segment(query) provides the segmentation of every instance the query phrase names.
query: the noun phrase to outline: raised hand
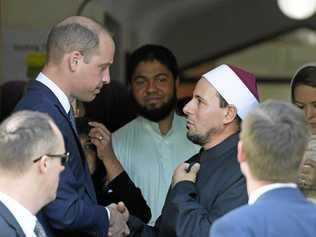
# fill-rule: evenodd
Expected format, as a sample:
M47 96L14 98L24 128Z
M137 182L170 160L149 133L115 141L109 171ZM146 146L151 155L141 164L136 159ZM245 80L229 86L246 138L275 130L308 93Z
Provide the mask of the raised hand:
M113 151L112 146L112 135L110 131L102 124L97 122L89 122L89 125L92 127L89 133L89 137L90 137L92 143L96 146L97 150L97 155L99 159L101 159L107 171L107 181L109 182L121 173L123 172L123 168L120 163L117 159Z
M200 168L200 164L198 163L196 163L192 166L190 170L188 170L188 169L190 165L187 163L181 163L175 170L172 179L172 187L174 187L178 182L183 181L190 181L195 183L196 179L196 177Z

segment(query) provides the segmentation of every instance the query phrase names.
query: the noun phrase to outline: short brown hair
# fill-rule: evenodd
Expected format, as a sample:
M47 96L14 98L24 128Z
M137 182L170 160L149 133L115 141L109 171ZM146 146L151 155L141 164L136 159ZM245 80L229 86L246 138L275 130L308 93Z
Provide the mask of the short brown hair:
M240 137L247 157L247 162L253 175L260 180L271 182L295 182L297 179L298 169L304 153L310 134L309 128L303 112L290 103L270 100L259 105L258 108L248 114L242 124L242 129Z

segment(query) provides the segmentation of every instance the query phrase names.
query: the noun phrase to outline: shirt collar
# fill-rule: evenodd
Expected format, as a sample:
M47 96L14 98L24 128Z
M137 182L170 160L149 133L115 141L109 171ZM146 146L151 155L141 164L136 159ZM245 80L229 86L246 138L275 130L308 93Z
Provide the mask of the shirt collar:
M249 197L248 204L251 205L255 203L263 194L275 189L282 188L297 188L297 185L294 183L272 183L274 184L269 184L261 187L255 190L251 193Z
M9 209L11 213L15 218L17 222L18 222L26 236L35 236L34 231L35 226L36 222L36 218L32 213L19 203L15 200L9 196L5 194L0 192L0 201Z
M158 122L154 122L147 119L142 116L139 116L139 118L145 126L153 131L157 134L161 136L166 137L173 133L173 129L175 122L176 124L175 120L178 119L179 116L174 112L171 112L175 114L173 114L173 118L171 126L168 132L164 135L161 134L159 124Z
M63 107L67 114L70 110L70 103L67 96L66 95L56 84L45 75L43 73L39 73L39 74L36 79L36 81L38 81L45 85L46 86L52 91L59 101Z
M203 160L205 159L209 160L210 157L213 157L212 162L214 162L214 165L219 162L219 163L223 162L223 161L222 157L229 152L230 152L231 149L235 147L237 148L237 146L239 138L239 132L236 133L228 137L224 140L210 149L206 150L201 149L201 162L205 161Z

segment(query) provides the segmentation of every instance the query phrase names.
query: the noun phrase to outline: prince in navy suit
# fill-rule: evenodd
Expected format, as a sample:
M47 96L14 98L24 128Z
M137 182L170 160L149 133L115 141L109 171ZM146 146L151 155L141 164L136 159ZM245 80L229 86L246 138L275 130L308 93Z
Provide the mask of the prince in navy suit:
M295 183L297 179L298 171L310 134L309 127L301 110L286 102L270 101L262 104L254 111L250 113L242 123L242 130L238 147L238 159L241 169L247 180L247 188L249 196L249 200L248 204L232 211L216 221L211 228L210 237L216 237L248 236L255 237L278 237L282 236L291 237L314 237L316 234L316 206L305 199L303 195L297 187Z
M46 232L59 236L107 236L110 230L113 236L122 233L128 234L128 228L126 222L128 218L128 213L123 205L110 204L107 208L97 204L95 192L77 133L75 126L71 104L74 99L82 101L92 101L100 91L103 85L110 82L109 68L113 61L114 50L114 43L110 35L101 25L86 17L75 16L67 18L53 27L48 36L47 47L48 60L42 71L35 80L31 82L24 97L17 106L15 110L34 110L44 112L49 114L62 132L65 142L66 149L70 154L70 158L66 168L61 174L56 200L44 208L40 216L41 220L46 227ZM101 134L96 133L91 142L102 142Z

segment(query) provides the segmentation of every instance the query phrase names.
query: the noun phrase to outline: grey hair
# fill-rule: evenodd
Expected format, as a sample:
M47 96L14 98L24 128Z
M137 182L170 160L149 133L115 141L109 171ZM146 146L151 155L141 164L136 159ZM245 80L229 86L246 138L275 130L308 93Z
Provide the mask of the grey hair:
M247 160L252 173L255 177L261 180L273 182L292 182L296 181L299 166L301 161L311 133L307 122L303 112L290 103L281 101L269 100L260 105L246 117L242 124L241 139L244 145L244 149L248 158Z
M45 154L52 152L57 145L56 133L53 129L53 121L47 114L31 111L20 111L13 114L1 123L0 128L0 169L8 172L12 172L16 174L23 174L33 163L31 161Z

